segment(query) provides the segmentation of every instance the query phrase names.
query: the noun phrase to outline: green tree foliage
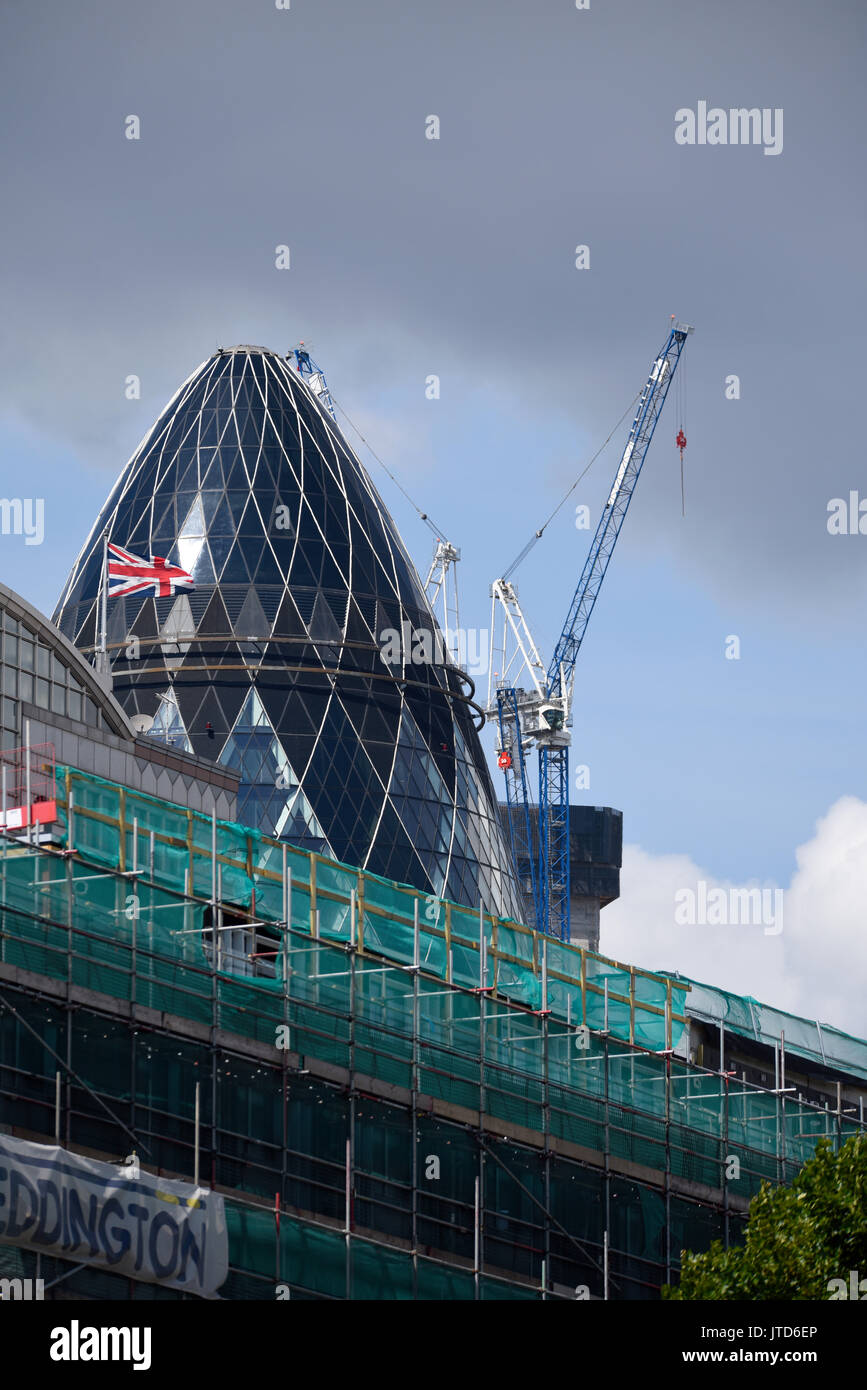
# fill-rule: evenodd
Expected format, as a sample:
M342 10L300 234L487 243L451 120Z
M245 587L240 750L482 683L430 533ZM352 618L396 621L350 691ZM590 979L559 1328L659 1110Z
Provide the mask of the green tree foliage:
M867 1136L860 1134L849 1139L837 1154L828 1140L822 1140L790 1186L775 1187L765 1182L752 1200L744 1245L725 1250L717 1240L706 1253L684 1253L680 1284L663 1288L663 1298L701 1301L724 1300L825 1300L848 1296L851 1269L867 1281ZM840 1294L838 1285L829 1290L829 1280L844 1280L848 1295ZM866 1281L859 1297L867 1297Z

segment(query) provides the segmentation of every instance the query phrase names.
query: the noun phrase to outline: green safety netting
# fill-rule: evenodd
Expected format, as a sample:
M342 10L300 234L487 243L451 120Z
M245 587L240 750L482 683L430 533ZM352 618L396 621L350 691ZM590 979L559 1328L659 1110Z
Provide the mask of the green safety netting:
M74 859L9 849L0 865L5 913L1 957L8 962L273 1045L277 1027L287 1027L290 1049L401 1086L535 1130L549 1131L588 1148L616 1153L658 1170L666 1166L666 1143L676 1172L717 1186L722 1151L739 1154L755 1177L780 1175L779 1163L802 1163L822 1134L855 1132L857 1124L760 1090L740 1087L734 1097L721 1077L701 1072L680 1058L641 1054L635 1046L661 1051L669 996L676 1042L689 981L649 975L555 941L547 944L549 1019L510 1004L540 1004L539 938L516 923L486 919L493 997L473 990L479 981L478 914L268 840L243 826L218 822L65 768L63 786L73 792ZM255 911L256 921L278 924L283 916L283 853L292 876L290 926L266 941L276 952L273 978L252 977L247 956L214 958L209 928L215 829L221 901ZM727 1028L772 1041L782 1021L788 1046L816 1057L792 1018L694 983L689 1012L710 1019L724 1014ZM855 1071L865 1044L822 1028L825 1052ZM419 904L423 999L415 1020L412 977L402 968L413 960L413 906ZM352 893L358 894L358 935L365 952L348 958ZM608 1037L576 1036L575 1024L602 1029L607 1013ZM147 873L129 878L133 864Z
M773 1044L784 1030L787 1049L867 1075L867 1043L696 982L638 971L558 942L547 942L549 1019L513 1005L541 1006L540 939L517 923L485 918L493 996L479 994L479 914L276 843L245 827L207 818L70 769L61 769L63 790L73 792L72 833L63 795L59 815L77 859L4 843L0 864L0 959L7 963L270 1044L285 1026L291 1050L353 1071L641 1165L650 1177L665 1171L716 1189L732 1156L742 1162L742 1194L793 1175L825 1134L839 1143L859 1128L856 1122L755 1088L735 1087L676 1056L662 1057L667 1012L676 1044L688 1013ZM379 1297L464 1298L476 1295L473 1274L375 1243L334 1230L282 1213L279 1236L273 1211L229 1202L232 1278L282 1279L311 1297ZM189 1123L199 1045L155 1036L142 1040L137 1091L143 1102ZM216 1091L224 1122L234 1134L258 1135L278 1152L283 1141L280 1115L246 1073L257 1065L236 1060ZM275 977L252 977L247 955L214 957L210 897L271 924ZM612 1240L650 1260L659 1244L661 1198L650 1187L612 1178ZM369 1172L407 1174L407 1134L397 1121L391 1133L378 1113L367 1131L359 1114L355 1140ZM123 1096L131 1073L108 1023L80 1043L91 1083ZM671 1196L685 1247L700 1243L717 1218ZM539 1292L483 1276L477 1288L481 1298L537 1297ZM414 960L413 907L418 901L423 1002L414 999L413 976L401 968ZM342 1096L316 1097L317 1115L333 1110L332 1130L343 1136ZM275 1189L273 1173L250 1179L240 1168L236 1185L264 1196ZM283 853L292 878L289 927L284 928ZM360 953L348 955L353 892ZM607 1021L608 1037L578 1037L576 1023L599 1031ZM412 1123L420 1136L438 1122L417 1116ZM342 1148L333 1157L340 1208ZM215 885L211 841L216 830L218 881ZM322 1161L319 1130L309 1158ZM616 1237L619 1210L630 1231ZM33 1068L55 1066L38 1053ZM458 1148L461 1132L456 1128L447 1141ZM580 1171L570 1183L596 1180ZM598 1212L592 1200L575 1210Z
M281 1212L278 1228L274 1210L258 1209L227 1202L226 1210L233 1264L293 1288L340 1300L350 1295L354 1300L466 1300L474 1298L474 1277L471 1272L375 1243L353 1234L347 1259L347 1243L345 1233L305 1223ZM480 1296L487 1300L540 1299L540 1290L485 1276L480 1279Z
M85 860L117 870L146 869L147 879L174 892L206 899L214 896L275 924L284 918L282 871L284 854L292 882L290 927L309 934L316 929L319 939L348 942L351 929L351 893L357 897L359 942L366 951L408 966L414 959L414 911L418 907L421 969L469 990L480 985L480 913L271 840L255 830L233 822L220 821L58 764L58 819L69 842L68 797L73 797L72 846ZM625 966L552 939L547 939L548 1008L553 1016L598 1030L606 1026L611 1035L656 1050L677 1046L685 1026L684 1003L689 986ZM489 985L498 995L537 1010L542 1007L542 937L519 924L485 916Z
M786 1051L867 1080L867 1041L848 1034L829 1025L790 1014L761 1003L750 996L742 996L680 976L671 976L690 988L688 1014L709 1023L723 1023L727 1031L764 1043L773 1048L782 1040Z
M730 1096L723 1079L679 1059L640 1052L625 1039L582 1037L559 1016L544 1020L502 999L450 988L446 981L427 976L417 1019L410 975L377 956L357 956L349 969L345 902L335 903L333 939L310 939L310 899L323 883L293 884L292 931L283 934L282 968L274 979L239 976L213 967L205 921L210 905L111 868L7 844L0 858L0 960L158 1010L274 1044L277 1027L288 1026L288 1045L297 1052L496 1118L640 1165L649 1179L663 1171L718 1189L723 1167L736 1156L743 1168L740 1192L749 1196L765 1180L789 1179L825 1134L840 1143L858 1124L761 1090L738 1086ZM273 1213L240 1205L230 1219L232 1267L267 1277L279 1276L313 1296L346 1296L346 1254L343 1234L285 1216L277 1248ZM143 1104L189 1122L197 1070L203 1059L197 1043L155 1036L142 1040L135 1091ZM235 1058L216 1092L223 1123L233 1134L257 1136L278 1152L283 1141L280 1111L251 1078L258 1064ZM413 1274L409 1257L353 1237L349 1274L354 1297L411 1296ZM129 1094L130 1068L114 1025L104 1022L76 1045L77 1065L92 1085L119 1097ZM390 1133L378 1114L367 1132L361 1115L355 1131L359 1158L371 1172L406 1174L407 1133L397 1121ZM641 1225L624 1246L652 1253L658 1234L659 1198L646 1187L618 1178L617 1198ZM467 1274L417 1260L415 1288L419 1297L467 1297ZM325 1131L343 1135L342 1097L338 1091L315 1100L320 1126L327 1109L333 1117ZM235 1185L267 1196L280 1178L265 1167L258 1177L240 1168ZM539 1296L493 1280L480 1281L482 1298ZM593 977L617 981L621 966L592 957ZM331 1156L340 1210L342 1147ZM53 1074L54 1060L37 1048L32 1065ZM320 1129L311 1138L310 1160L323 1161ZM660 988L655 981L637 977L631 989ZM358 876L336 865L345 889ZM418 1116L413 1123L421 1135L433 1123ZM297 1147L307 1126L293 1126ZM472 1173L466 1161L455 1172ZM447 1142L458 1146L460 1129Z
M273 979L240 977L214 969L205 947L204 904L56 855L15 850L0 858L0 893L4 905L0 952L3 961L149 1007L275 1045L278 1027L287 1029L286 1045L296 1052L540 1132L548 1132L594 1151L613 1153L657 1171L667 1169L716 1188L725 1155L739 1156L753 1191L763 1177L778 1179L806 1159L820 1136L845 1138L858 1123L754 1088L738 1087L733 1095L723 1079L679 1059L638 1052L626 1042L585 1035L553 1018L547 1021L502 1001L425 979L416 1022L410 977L399 968L383 968L376 957L357 957L351 971L345 948L294 932L287 935L291 974ZM170 1080L176 1073L161 1064L147 1071L151 1100L177 1115L184 1110Z

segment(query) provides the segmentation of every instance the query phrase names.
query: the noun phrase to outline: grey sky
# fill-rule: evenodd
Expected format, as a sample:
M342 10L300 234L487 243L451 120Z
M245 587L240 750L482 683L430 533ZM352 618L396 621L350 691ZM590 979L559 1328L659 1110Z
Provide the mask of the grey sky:
M863 794L867 764L861 710L867 536L828 536L827 500L867 486L860 427L865 315L864 81L866 9L860 3L793 0L595 0L582 12L569 0L410 4L403 0L296 0L283 12L269 0L153 0L146 4L49 1L4 7L3 312L0 429L8 481L24 472L46 497L46 547L16 556L18 585L49 611L112 480L175 388L218 344L311 341L337 395L414 494L462 547L466 622L487 623L486 587L549 511L642 384L672 312L697 326L687 350L687 519L681 519L673 401L668 405L594 622L578 687L597 799L624 807L626 828L651 850L684 851L721 872L780 873L836 795ZM609 454L579 491L522 577L541 645L550 651L589 540L569 520L574 500L598 506L615 463ZM755 147L681 147L674 142L675 111L698 105L784 109L784 149L776 158ZM430 540L388 483L374 474L422 570ZM746 657L736 672L720 658L725 634L743 633ZM141 376L141 401L123 399L127 374ZM425 401L424 378L441 375L442 399ZM292 270L275 270L275 246L291 246ZM590 245L590 270L574 269L576 244ZM727 374L740 376L741 400L724 399ZM423 138L427 115L440 116L441 140ZM140 116L141 140L123 138L128 114Z
M6 230L2 404L76 447L83 460L116 471L166 396L218 341L265 340L277 347L305 334L321 347L342 397L361 402L386 383L411 395L427 373L521 395L524 412L563 415L575 429L575 454L539 462L552 496L573 474L582 441L602 438L631 396L670 311L698 324L689 371L695 501L702 507L688 559L716 589L769 590L802 603L863 587L864 568L845 544L828 545L822 520L828 497L857 484L860 462L849 432L860 383L863 300L863 8L785 0L720 5L593 0L589 12L557 3L293 3L290 10L222 1L124 5L91 3L10 6L5 18ZM679 148L674 141L674 110L697 103L784 108L785 150L771 159L758 148ZM649 488L634 532L652 543L668 498ZM143 403L131 408L117 388L120 371L142 376ZM741 376L742 401L723 401L726 373ZM290 244L293 270L276 272L273 247ZM573 247L590 244L591 270L574 270ZM440 115L441 141L424 140L424 116ZM141 141L123 139L126 114L141 117ZM495 479L496 461L479 452L479 482ZM730 565L736 532L740 564Z

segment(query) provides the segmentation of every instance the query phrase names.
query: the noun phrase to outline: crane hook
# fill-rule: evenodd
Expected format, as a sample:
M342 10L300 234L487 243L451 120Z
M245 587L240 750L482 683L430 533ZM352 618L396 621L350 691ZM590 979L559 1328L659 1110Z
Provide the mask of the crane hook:
M682 515L685 516L685 497L684 480L683 453L687 443L686 437L683 429L681 426L676 437L676 445L679 449L680 453L681 488L682 500Z

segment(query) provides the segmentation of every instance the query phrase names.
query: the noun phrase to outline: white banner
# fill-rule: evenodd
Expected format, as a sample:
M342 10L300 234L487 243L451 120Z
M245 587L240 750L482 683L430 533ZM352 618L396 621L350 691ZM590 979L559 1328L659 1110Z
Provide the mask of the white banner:
M125 1276L213 1298L228 1272L228 1239L223 1198L202 1187L155 1177L132 1165L117 1166L77 1155L59 1147L39 1145L0 1134L0 1241L95 1266Z

